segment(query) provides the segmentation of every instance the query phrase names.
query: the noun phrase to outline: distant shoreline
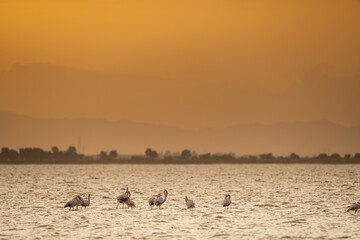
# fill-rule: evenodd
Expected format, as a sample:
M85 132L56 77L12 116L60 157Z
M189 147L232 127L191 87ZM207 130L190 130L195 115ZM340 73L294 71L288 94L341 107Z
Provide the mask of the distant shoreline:
M298 160L278 161L270 160L266 161L262 160L258 161L200 161L202 162L194 161L164 161L160 160L156 161L132 161L129 159L124 160L104 161L97 160L87 161L64 162L44 161L0 161L0 165L58 165L97 165L101 164L108 165L112 164L135 165L206 165L237 164L241 165L250 164L256 165L257 164L329 164L333 165L352 164L360 164L360 159L343 160L337 161L336 160L330 161L320 160L316 159Z
M198 154L187 149L182 150L180 154L173 154L169 153L163 154L159 154L155 149L147 148L144 155L134 155L126 157L119 155L115 149L109 152L101 151L99 155L89 156L77 153L76 148L71 146L65 151L61 151L55 145L49 152L40 148L20 148L19 151L5 147L1 148L0 157L0 164L199 164L203 165L208 164L360 164L360 153L348 154L342 156L336 153L329 155L325 153L310 157L302 157L293 152L288 156L275 156L271 153L252 155L237 156L231 153L226 154L220 153L214 154L208 153L202 154Z

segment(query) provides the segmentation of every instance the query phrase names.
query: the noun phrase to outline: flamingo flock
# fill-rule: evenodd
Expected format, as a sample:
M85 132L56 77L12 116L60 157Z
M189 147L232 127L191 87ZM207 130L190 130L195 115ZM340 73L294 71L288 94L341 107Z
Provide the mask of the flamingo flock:
M88 199L84 199L79 195L77 195L72 199L65 204L64 208L69 207L69 210L77 210L79 206L87 208L86 207L90 206L90 194L88 194ZM160 209L162 205L167 201L168 192L165 188L164 192L164 199L160 193L149 198L148 203L151 208L156 207ZM131 194L127 187L125 193L116 197L118 203L116 207L117 209L120 203L122 203L124 208L125 203L128 208L135 208L135 202L130 199ZM222 205L225 209L227 212L231 203L232 203L230 194L226 194L224 199ZM360 208L360 202L358 202L348 207L347 212L354 211L355 216ZM195 208L195 202L186 196L185 197L185 201L187 209L191 209Z
M64 208L69 207L71 211L72 210L78 209L79 206L86 207L90 206L90 194L88 194L88 199L84 199L79 195L76 196L65 204ZM162 205L166 202L168 195L168 191L165 189L163 193L163 197L160 193L149 198L148 203L151 208L156 207L160 209ZM117 209L120 203L123 203L123 209L125 204L126 204L128 208L135 208L135 203L134 201L130 199L131 193L127 187L125 192L122 194L116 197L118 203L116 207ZM189 199L186 195L185 199L186 205L188 209L192 209L195 208L195 204L193 200ZM231 202L229 193L227 194L224 201L223 206L228 208Z

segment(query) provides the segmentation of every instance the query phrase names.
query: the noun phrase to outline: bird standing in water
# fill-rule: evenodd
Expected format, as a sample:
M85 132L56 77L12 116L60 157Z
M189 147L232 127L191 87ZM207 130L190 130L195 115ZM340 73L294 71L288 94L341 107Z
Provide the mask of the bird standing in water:
M90 194L88 194L88 199L86 199L88 200L84 199L82 204L80 205L86 208L88 206L90 206Z
M130 199L131 194L130 191L129 192L127 187L126 190L124 194L118 196L117 198L118 204L116 208L118 208L118 206L121 202L123 205L124 208L124 204L128 202Z
M150 199L149 197L148 203L151 208L155 205L155 202L158 196L159 198L160 195L161 194L157 195L153 195Z
M231 197L228 193L226 196L225 194L225 198L223 202L223 207L227 208L225 209L228 210L228 208L231 203Z
M187 195L185 198L185 201L188 209L195 208L195 204L192 200L188 199Z
M158 206L159 210L161 206L166 200L168 195L168 191L166 190L164 190L164 194L165 198L163 199L159 193L160 196L156 198L154 205L155 203L155 206Z
M83 199L78 195L76 196L71 200L66 203L64 207L64 208L69 207L70 209L68 210L71 210L72 209L73 211L75 206L77 210L79 205L80 207L83 203Z
M360 202L356 203L352 205L348 208L347 212L352 211L354 211L354 215L356 215L357 212L360 208Z

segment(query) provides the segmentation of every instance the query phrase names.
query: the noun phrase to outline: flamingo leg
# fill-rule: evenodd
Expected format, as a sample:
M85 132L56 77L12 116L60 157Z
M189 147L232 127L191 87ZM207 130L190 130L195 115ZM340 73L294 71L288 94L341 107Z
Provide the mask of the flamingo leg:
M116 209L117 209L120 203L118 201L118 205L117 203Z

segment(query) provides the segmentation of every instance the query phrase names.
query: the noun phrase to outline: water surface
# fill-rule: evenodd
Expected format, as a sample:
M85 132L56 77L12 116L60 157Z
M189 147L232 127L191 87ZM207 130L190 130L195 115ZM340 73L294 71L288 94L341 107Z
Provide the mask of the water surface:
M81 238L98 239L199 239L203 238L212 239L334 239L345 238L360 239L359 223L360 218L345 212L350 204L360 200L359 183L360 168L356 165L295 165L265 164L263 165L0 165L0 239L19 238L48 239L52 237L63 239ZM63 208L64 204L79 193L84 197L90 192L92 196L90 207L76 211L70 211ZM116 196L122 194L128 186L136 205L136 209L116 208ZM162 191L168 189L169 197L160 210L148 208L147 201L149 197ZM231 196L232 203L228 211L224 211L221 203L228 192ZM196 203L196 209L187 210L184 199L186 195Z

